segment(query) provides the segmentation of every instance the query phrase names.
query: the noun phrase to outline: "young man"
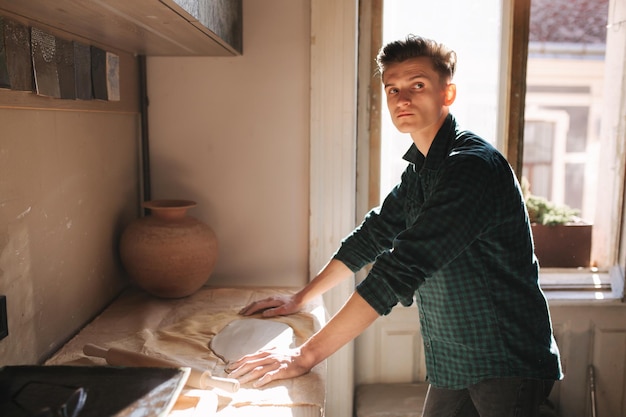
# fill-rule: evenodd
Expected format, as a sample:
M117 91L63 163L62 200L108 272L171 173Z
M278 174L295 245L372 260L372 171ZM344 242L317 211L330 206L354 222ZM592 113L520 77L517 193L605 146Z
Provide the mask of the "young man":
M456 53L431 40L409 35L405 41L392 42L381 49L377 59L391 117L398 131L411 134L414 143L405 155L408 165L399 183L390 193L379 208L372 210L358 228L344 240L332 259L308 285L290 298L275 297L255 302L244 308L240 314L249 315L261 311L265 317L295 313L312 297L321 294L373 261L371 271L342 308L324 327L301 346L288 352L263 352L248 356L230 365L232 377L261 386L273 380L294 377L305 373L358 335L380 315L388 314L396 304L410 305L415 298L418 305L430 388L426 400L424 417L479 416L483 417L538 416L539 405L546 397L554 381L562 377L558 350L553 335L547 303L538 283L538 265L534 253L529 221L519 184L507 161L495 148L473 133L459 130L449 108L456 96L456 86L452 82L456 64Z

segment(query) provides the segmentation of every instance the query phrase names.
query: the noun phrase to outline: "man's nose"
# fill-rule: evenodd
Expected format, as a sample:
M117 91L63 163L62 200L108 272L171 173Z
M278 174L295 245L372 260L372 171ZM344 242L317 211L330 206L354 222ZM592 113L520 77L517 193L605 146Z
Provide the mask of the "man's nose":
M401 105L402 106L410 103L411 101L408 91L404 90L400 90L398 93L397 105Z

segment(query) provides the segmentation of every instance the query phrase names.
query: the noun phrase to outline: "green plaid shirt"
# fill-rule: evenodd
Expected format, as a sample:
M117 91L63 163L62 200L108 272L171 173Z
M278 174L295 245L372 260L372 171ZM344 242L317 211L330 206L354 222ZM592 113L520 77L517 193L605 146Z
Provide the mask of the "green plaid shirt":
M436 136L426 158L413 145L404 157L409 163L399 184L390 193L380 207L371 211L360 226L344 240L334 257L355 271L374 261L367 278L357 286L358 293L382 315L388 314L396 304L411 305L415 298L418 306L429 382L438 388L461 389L487 378L508 377L526 377L558 380L562 377L558 349L554 340L547 303L538 283L538 264L534 254L529 221L519 184L507 161L493 146L470 132L458 130L455 120L450 114Z

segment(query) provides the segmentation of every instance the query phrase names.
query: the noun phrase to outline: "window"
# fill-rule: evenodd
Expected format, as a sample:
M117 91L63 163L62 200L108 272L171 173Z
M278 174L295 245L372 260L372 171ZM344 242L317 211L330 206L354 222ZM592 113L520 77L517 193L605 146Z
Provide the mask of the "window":
M625 66L626 24L622 17L626 11L619 0L491 0L479 3L460 0L447 0L435 7L426 7L410 0L394 0L383 3L382 43L413 33L436 39L454 48L460 58L455 81L459 87L457 100L450 109L463 126L492 141L505 154L520 177L527 177L534 193L580 210L581 217L593 222L594 231L592 260L600 269L600 284L596 269L583 271L585 276L575 275L576 288L606 288L610 270L616 272L623 288L622 270L626 260L626 251L622 243L624 179L624 123L620 111L626 104L622 79ZM404 166L401 157L411 143L409 137L396 132L391 123L383 99L380 107L380 138L373 137L371 151L380 153L380 176L372 178L379 183L369 185L371 203L381 198L395 185ZM545 282L554 287L573 276L574 271L557 271ZM530 22L530 39L524 39L524 27ZM519 56L524 56L525 71L520 71ZM574 16L585 19L584 23L573 20ZM605 85L604 78L613 80L610 86ZM515 130L516 121L523 127Z
M532 193L543 197L558 204L565 205L578 210L580 217L588 223L593 223L597 215L603 216L607 215L597 203L599 156L603 151L600 139L604 100L605 57L608 17L608 0L531 0L525 108L524 147L522 175L528 180ZM609 261L599 253L591 256L592 263L607 268ZM606 233L596 226L596 234Z
M458 86L458 95L450 110L464 128L475 131L495 145L498 139L499 78L501 55L502 9L501 0L487 0L479 2L468 2L464 0L443 0L434 7L424 7L423 3L412 0L390 0L384 2L382 44L403 38L408 34L420 35L443 43L455 50L459 62L455 79ZM380 199L384 197L398 181L406 165L401 157L411 144L410 136L399 133L393 126L383 99L381 118L381 158ZM374 88L381 88L381 96L383 87L374 84Z

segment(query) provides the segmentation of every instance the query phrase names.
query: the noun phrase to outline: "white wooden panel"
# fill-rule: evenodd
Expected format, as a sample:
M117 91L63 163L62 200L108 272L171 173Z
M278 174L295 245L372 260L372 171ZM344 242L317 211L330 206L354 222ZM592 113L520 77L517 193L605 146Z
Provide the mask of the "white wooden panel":
M343 237L353 229L355 225L356 121L356 79L358 2L354 0L337 2L332 0L311 0L311 84L310 135L310 238L309 259L310 275L314 276L334 252ZM352 342L330 357L327 362L328 376L326 417L352 416L352 399L354 388L354 350ZM323 296L331 315L340 308L354 288L354 281L343 283Z
M560 416L575 417L589 417L590 399L588 373L589 364L593 364L595 368L598 411L599 417L626 417L626 304L616 303L586 303L555 303L551 308L554 334L560 349L565 376L563 380L556 383L550 398L555 405ZM356 341L356 366L355 380L357 384L384 382L405 382L410 372L414 381L423 381L426 374L423 358L423 351L416 306L407 308L397 307L388 315L379 319Z
M424 381L426 377L425 361L423 354L423 345L420 330L417 308L413 306L407 308L398 306L388 315L380 318L356 340L356 364L355 380L357 384L384 382L417 382Z
M623 328L619 329L598 329L595 335L594 342L594 359L597 406L597 414L600 416L626 416L626 411L625 400L622 395L626 384L626 329Z
M413 378L413 371L416 367L415 360L415 332L405 328L397 328L381 326L381 354L377 358L377 369L381 382L391 383L400 382L412 382Z
M566 416L584 416L583 411L588 409L589 401L587 374L587 369L591 361L591 345L593 337L593 324L590 320L583 317L571 317L564 321L558 321L554 323L555 335L561 354L564 375L564 379L555 385L551 398L555 403L560 413Z
M565 376L563 380L557 383L551 395L551 400L556 404L559 415L570 417L586 417L590 415L590 398L588 366L593 364L595 369L598 412L599 417L626 416L625 400L626 396L626 305L618 302L607 302L603 303L593 302L562 302L551 305L551 311L555 336L561 353Z

